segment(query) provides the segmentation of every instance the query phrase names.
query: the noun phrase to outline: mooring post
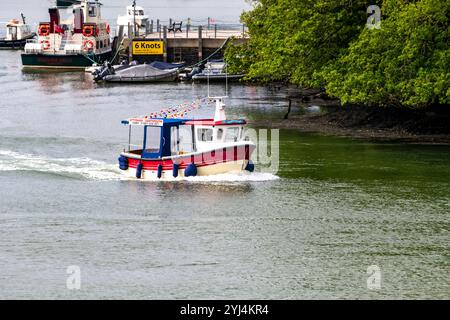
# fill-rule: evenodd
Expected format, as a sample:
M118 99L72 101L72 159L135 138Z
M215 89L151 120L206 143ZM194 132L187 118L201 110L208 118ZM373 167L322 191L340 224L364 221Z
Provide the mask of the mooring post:
M284 119L288 119L289 115L291 111L292 100L289 98L289 101L288 110L284 117Z
M163 34L164 40L163 38L164 44L163 61L166 62L167 62L167 47L168 49L167 40L167 26L164 26L163 29Z
M214 24L214 38L217 38L217 24Z
M202 27L201 24L198 28L198 56L200 62L203 58L203 49L202 32Z
M189 34L190 24L187 24L186 29L186 38L189 38Z

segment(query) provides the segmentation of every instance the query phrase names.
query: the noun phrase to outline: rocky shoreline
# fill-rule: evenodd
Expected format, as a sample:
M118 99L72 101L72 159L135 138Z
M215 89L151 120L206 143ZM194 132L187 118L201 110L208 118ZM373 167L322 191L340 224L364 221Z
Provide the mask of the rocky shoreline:
M316 107L321 112L291 113L286 119L272 120L256 120L249 123L254 127L259 127L285 129L298 130L302 132L312 133L382 141L392 141L414 143L450 144L450 113L441 108L422 110L402 110L394 108L371 108L356 106L351 107L329 106Z

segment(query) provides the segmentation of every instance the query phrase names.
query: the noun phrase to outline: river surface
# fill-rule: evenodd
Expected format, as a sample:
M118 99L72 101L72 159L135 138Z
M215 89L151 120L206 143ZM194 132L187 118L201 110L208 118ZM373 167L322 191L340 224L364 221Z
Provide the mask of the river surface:
M46 298L55 299L120 298L153 299L328 299L449 298L450 190L450 146L388 143L332 137L280 130L279 171L271 173L257 172L251 175L225 175L211 179L195 179L179 182L148 182L125 180L118 169L117 158L127 139L127 129L119 123L122 119L191 101L206 94L207 88L199 84L121 85L97 85L85 73L25 73L21 70L20 53L3 51L0 58L0 298ZM265 87L234 85L229 89L228 114L256 119L264 117L280 118L285 110L282 91L274 93ZM67 290L68 266L79 266L81 273L81 290ZM380 288L368 286L368 279L378 279L376 271L380 271ZM193 116L212 116L213 109L201 108ZM223 86L218 85L211 87L212 93L223 94Z

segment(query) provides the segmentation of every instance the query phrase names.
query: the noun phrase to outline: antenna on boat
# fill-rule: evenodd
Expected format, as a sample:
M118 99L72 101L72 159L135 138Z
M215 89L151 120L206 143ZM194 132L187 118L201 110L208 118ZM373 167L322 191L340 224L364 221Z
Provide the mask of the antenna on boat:
M211 98L210 95L210 77L211 65L209 64L207 64L207 70L208 68L207 75L207 89L208 99Z
M21 14L22 19L24 26L26 23L26 18L22 12Z

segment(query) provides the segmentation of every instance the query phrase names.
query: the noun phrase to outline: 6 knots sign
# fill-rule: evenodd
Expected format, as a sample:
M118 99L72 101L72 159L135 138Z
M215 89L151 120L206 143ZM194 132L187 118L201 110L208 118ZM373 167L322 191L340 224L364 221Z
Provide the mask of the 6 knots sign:
M133 41L132 46L132 51L133 55L162 55L164 52L164 42L162 41Z

